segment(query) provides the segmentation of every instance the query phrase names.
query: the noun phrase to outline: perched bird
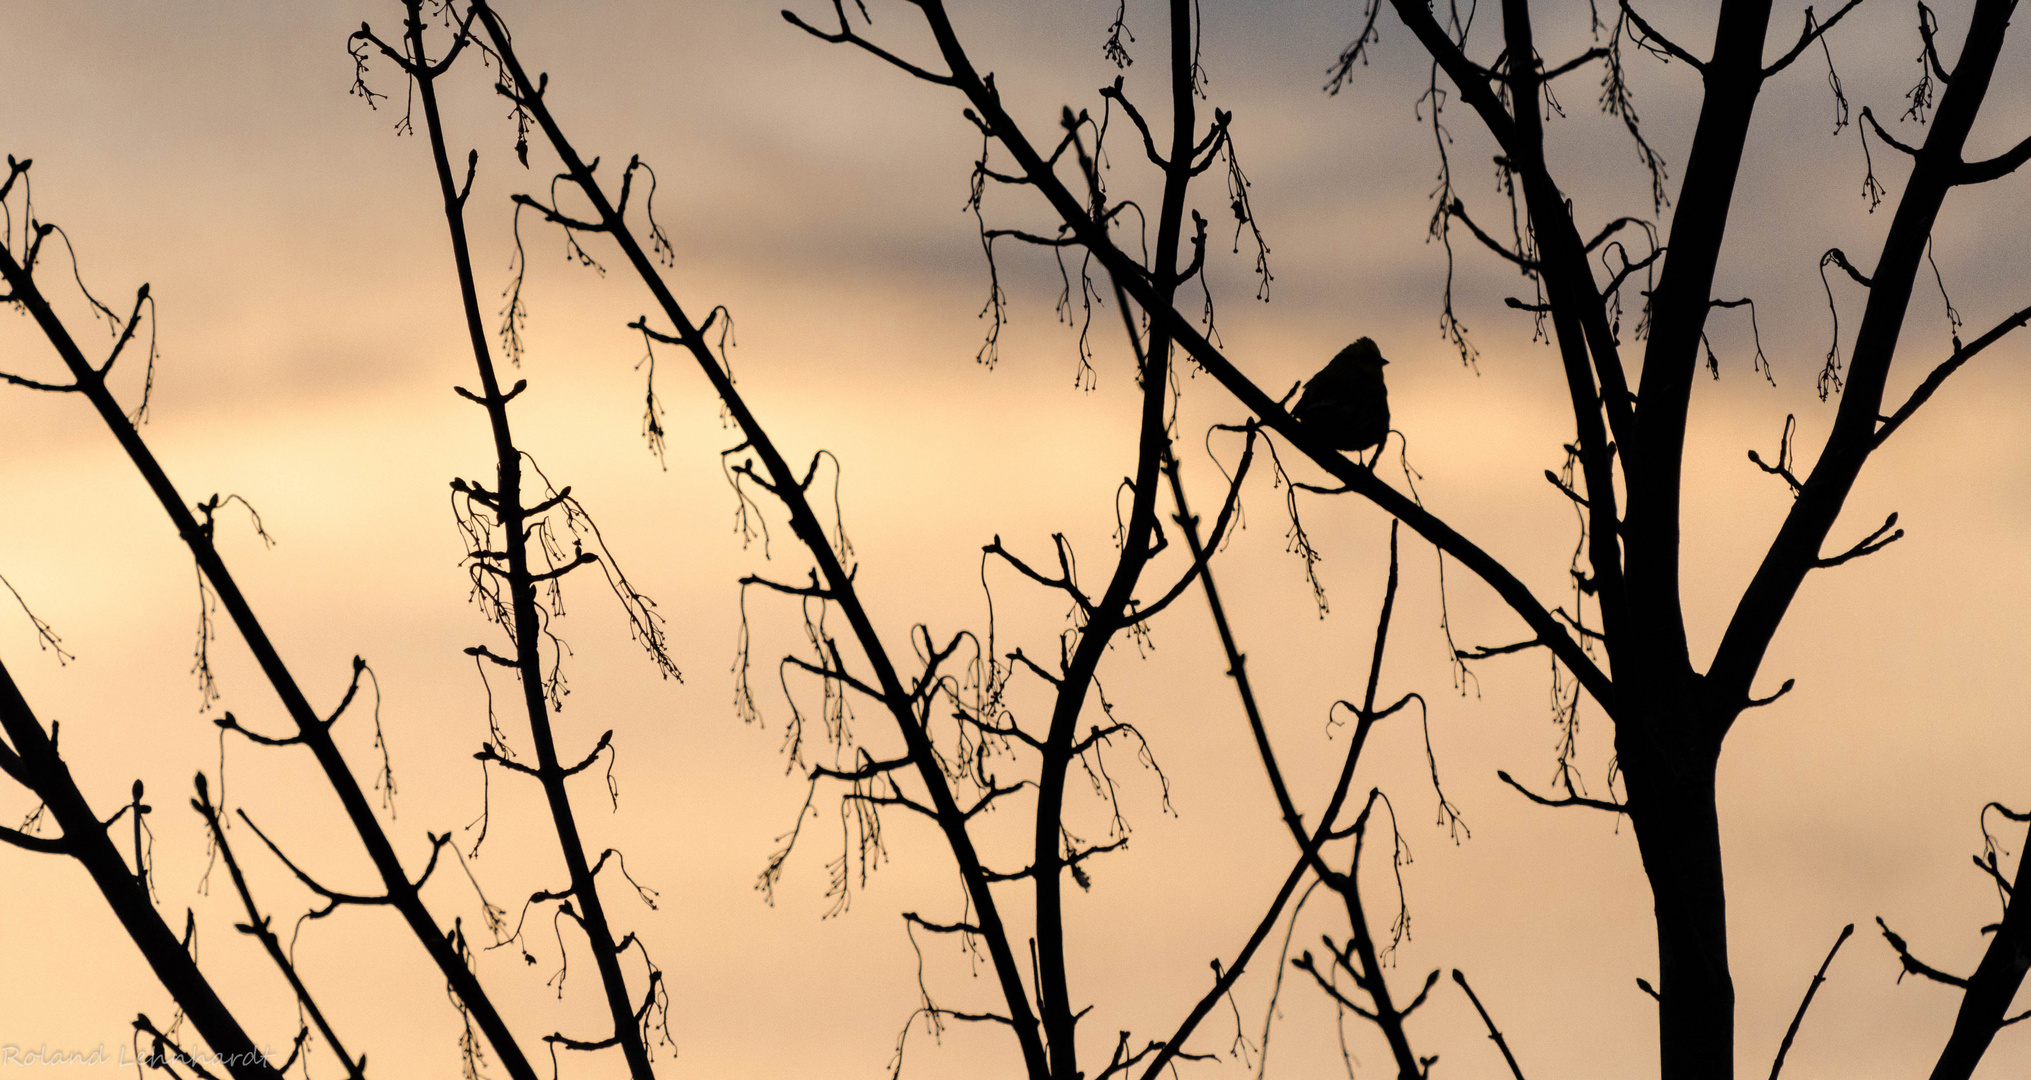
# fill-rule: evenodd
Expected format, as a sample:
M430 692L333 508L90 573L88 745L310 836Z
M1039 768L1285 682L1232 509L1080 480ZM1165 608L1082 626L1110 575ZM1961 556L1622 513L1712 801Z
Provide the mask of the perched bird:
M1322 438L1334 449L1357 452L1382 445L1391 427L1382 366L1388 363L1372 340L1364 336L1342 350L1319 372L1308 381L1291 415Z

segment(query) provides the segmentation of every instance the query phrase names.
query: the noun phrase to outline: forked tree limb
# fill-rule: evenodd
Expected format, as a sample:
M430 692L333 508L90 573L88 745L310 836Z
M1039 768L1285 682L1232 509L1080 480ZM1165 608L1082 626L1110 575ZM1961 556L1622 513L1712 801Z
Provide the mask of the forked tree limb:
M2011 0L1977 0L1964 45L1881 249L1832 432L1765 556L1740 599L1717 648L1706 681L1721 700L1743 700L1780 623L1806 574L1818 565L1820 551L1866 461L1879 443L1884 391L1920 261L1961 162L1963 148L1988 91L2014 4Z
M364 1080L365 1057L352 1057L302 979L291 957L271 927L271 918L260 913L239 862L233 853L218 811L209 798L208 783L203 773L197 773L195 787L197 797L190 803L204 819L248 916L248 922L236 926L240 931L256 938L284 976L305 1011L327 1044L343 1063L349 1080Z
M1307 868L1344 898L1354 934L1350 949L1362 962L1366 973L1358 980L1371 999L1371 1008L1353 1007L1357 1013L1379 1025L1398 1063L1400 1075L1414 1080L1422 1073L1402 1023L1425 995L1400 1010L1394 1003L1368 931L1359 894L1358 867L1341 874L1327 865L1320 855L1352 790L1352 780L1369 732L1380 717L1374 707L1398 578L1396 524L1391 523L1389 575L1377 629L1364 702L1331 798L1313 828L1306 829L1275 756L1247 669L1210 569L1202 573L1201 584L1249 725L1283 820L1300 850L1300 861L1234 966L1198 1004L1180 1031L1145 1071L1143 1080L1155 1080L1192 1029L1232 983L1272 926ZM1196 563L1204 560L1205 550L1189 508L1176 458L1166 454L1165 470L1178 511L1176 519ZM1328 993L1338 996L1322 979Z

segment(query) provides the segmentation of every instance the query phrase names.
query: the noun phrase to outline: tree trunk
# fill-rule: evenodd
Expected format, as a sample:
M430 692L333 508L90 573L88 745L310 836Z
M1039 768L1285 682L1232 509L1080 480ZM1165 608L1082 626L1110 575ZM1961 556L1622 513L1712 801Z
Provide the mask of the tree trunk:
M1730 1080L1734 1073L1734 994L1728 959L1725 891L1715 793L1719 741L1705 738L1673 739L1672 733L1718 730L1712 719L1684 707L1660 709L1630 724L1618 723L1618 754L1628 788L1631 814L1645 870L1653 892L1658 945L1660 1076L1665 1080Z

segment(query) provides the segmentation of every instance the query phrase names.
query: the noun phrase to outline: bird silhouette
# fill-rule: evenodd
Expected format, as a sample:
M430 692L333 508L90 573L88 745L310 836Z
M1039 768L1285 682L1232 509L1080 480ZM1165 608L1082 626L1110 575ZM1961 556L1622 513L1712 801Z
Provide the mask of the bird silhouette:
M1390 418L1382 366L1388 363L1372 340L1363 336L1342 350L1321 370L1308 381L1291 415L1336 450L1357 452L1381 446L1390 430Z

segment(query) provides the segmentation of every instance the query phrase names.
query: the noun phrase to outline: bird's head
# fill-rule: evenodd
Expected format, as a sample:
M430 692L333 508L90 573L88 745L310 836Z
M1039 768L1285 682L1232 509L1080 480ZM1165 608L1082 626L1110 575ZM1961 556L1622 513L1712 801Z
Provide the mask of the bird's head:
M1328 366L1333 368L1377 370L1388 362L1382 355L1373 340L1363 336L1340 351Z

